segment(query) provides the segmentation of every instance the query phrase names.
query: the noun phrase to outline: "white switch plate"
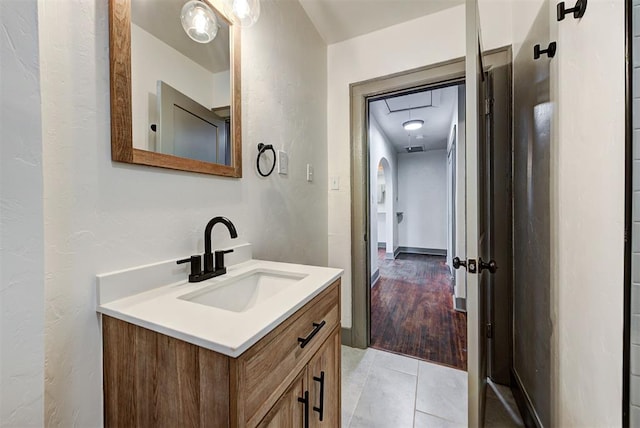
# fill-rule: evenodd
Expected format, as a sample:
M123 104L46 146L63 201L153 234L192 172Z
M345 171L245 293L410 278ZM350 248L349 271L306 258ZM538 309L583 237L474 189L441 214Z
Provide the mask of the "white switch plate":
M313 167L311 164L307 164L307 180L308 182L312 182L313 180Z
M279 150L278 153L278 170L279 174L286 175L288 174L288 155L285 151Z
M339 177L335 176L330 178L330 189L333 190L339 190L340 184L340 182Z

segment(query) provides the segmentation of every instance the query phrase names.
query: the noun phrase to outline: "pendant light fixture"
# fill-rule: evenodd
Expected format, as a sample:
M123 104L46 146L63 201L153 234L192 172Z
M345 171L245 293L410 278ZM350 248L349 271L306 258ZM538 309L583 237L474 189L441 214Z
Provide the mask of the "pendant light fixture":
M238 20L239 25L244 28L250 27L257 22L260 15L260 0L233 0L232 5L233 13Z
M218 30L218 24L216 16L212 9L205 3L199 0L190 0L182 7L180 19L184 30L191 39L199 43L209 43L216 37Z

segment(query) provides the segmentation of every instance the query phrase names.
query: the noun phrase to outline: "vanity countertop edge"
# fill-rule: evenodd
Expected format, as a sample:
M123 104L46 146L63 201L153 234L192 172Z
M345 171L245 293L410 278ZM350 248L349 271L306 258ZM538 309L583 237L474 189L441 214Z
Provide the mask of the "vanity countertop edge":
M341 277L343 273L343 269L258 260L253 259L229 267L226 275L201 283L190 283L185 280L166 285L108 302L98 303L97 312L234 358L239 356ZM240 313L211 307L183 300L180 297L234 277L242 275L257 269L276 270L306 275L299 283L284 292L270 298L269 302Z

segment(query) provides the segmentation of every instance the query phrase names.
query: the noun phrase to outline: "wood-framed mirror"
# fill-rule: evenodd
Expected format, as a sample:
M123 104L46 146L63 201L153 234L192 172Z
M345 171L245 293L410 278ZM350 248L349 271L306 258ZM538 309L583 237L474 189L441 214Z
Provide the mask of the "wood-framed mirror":
M184 30L181 21L181 9L188 0L110 0L109 25L110 53L111 127L111 142L112 160L122 162L238 178L242 176L241 109L240 95L240 26L235 24L229 5L223 0L201 0L215 13L217 30L215 38L209 43L199 43L191 39Z

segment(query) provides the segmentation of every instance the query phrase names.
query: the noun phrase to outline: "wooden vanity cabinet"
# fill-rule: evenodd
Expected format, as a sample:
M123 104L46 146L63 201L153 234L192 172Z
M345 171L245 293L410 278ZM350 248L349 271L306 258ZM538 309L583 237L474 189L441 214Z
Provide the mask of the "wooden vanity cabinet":
M102 319L103 327L104 414L105 426L172 427L178 426L199 427L339 427L341 422L340 379L340 281L339 279L237 358L232 358L165 335L104 315Z
M258 426L262 428L274 428L323 427L330 428L339 427L341 422L340 367L340 357L341 353L340 344L340 328L337 327L321 348L278 401L267 414Z
M300 400L309 400L309 395L307 388L306 377L307 371L303 370L267 414L263 420L259 425L260 428L296 428L305 426L305 418L309 417L307 410L304 406L308 404Z
M339 427L341 423L341 340L340 327L337 327L334 332L312 359L307 367L308 389L310 393L310 427ZM322 413L322 420L319 419Z

